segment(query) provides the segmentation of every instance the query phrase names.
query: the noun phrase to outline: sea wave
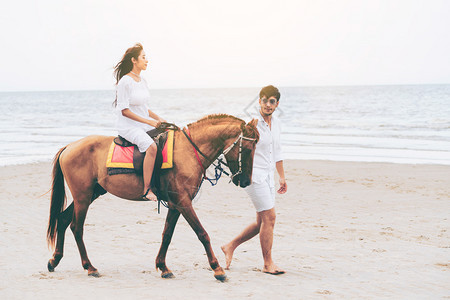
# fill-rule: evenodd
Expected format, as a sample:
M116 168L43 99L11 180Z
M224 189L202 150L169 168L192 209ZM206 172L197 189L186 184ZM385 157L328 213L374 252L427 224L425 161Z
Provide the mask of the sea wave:
M373 161L401 163L417 163L450 164L450 85L418 85L412 86L319 87L300 87L280 88L282 96L276 114L283 122L283 146L286 158L356 161ZM60 92L30 92L0 93L0 104L5 113L0 122L0 165L18 164L51 160L60 147L90 134L116 135L114 109L112 105L115 91L64 91ZM216 113L228 113L249 121L258 111L258 88L230 89L152 90L151 109L168 120L182 127L206 115Z

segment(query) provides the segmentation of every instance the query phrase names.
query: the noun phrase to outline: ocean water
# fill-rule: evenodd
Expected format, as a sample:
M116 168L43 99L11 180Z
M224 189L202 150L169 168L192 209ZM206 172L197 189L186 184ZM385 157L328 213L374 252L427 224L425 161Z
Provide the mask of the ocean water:
M283 150L287 159L387 162L421 164L441 164L450 165L450 85L409 85L403 86L296 87L279 88L282 95L276 115L283 121ZM19 164L51 160L60 147L91 134L116 135L114 110L112 104L115 94L114 90L104 91L5 92L0 93L0 165ZM181 126L195 121L206 115L216 113L228 113L248 121L257 113L259 88L236 88L232 89L192 89L152 90L151 109L167 120Z

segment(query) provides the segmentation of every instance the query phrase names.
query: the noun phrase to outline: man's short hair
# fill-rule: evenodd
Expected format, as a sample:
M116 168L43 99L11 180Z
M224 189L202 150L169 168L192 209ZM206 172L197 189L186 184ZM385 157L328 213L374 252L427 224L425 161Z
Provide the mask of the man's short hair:
M260 99L264 97L265 96L268 100L270 97L274 97L277 99L277 103L279 101L280 97L280 93L278 89L272 85L268 85L270 86L263 87L260 92L259 97L260 95Z

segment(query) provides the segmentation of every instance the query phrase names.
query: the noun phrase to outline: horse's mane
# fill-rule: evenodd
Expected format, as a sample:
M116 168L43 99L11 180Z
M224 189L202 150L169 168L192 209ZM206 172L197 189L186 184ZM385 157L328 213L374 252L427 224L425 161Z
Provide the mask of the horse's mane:
M221 121L226 119L230 119L232 120L241 122L243 125L246 122L241 119L231 115L225 114L212 114L207 116L206 116L197 121L193 123L188 124L188 126L194 125L202 123L206 121L210 121L212 123L217 120L217 121Z
M195 126L204 124L206 122L210 122L210 124L214 124L221 121L227 121L228 118L231 121L238 121L242 131L244 131L245 130L246 122L243 120L234 116L226 114L213 114L206 116L197 121L193 123L188 124L187 126ZM255 135L256 140L259 140L259 133L256 127L252 124L251 124L250 128L251 136Z

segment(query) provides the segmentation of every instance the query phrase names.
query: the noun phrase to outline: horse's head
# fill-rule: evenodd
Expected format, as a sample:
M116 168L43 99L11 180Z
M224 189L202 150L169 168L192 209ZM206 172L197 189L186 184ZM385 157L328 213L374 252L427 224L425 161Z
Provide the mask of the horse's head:
M236 186L245 187L251 184L252 171L253 167L253 160L256 144L259 139L259 133L256 127L258 120L254 119L247 124L241 124L241 134L224 152L226 160L232 174L232 181Z

